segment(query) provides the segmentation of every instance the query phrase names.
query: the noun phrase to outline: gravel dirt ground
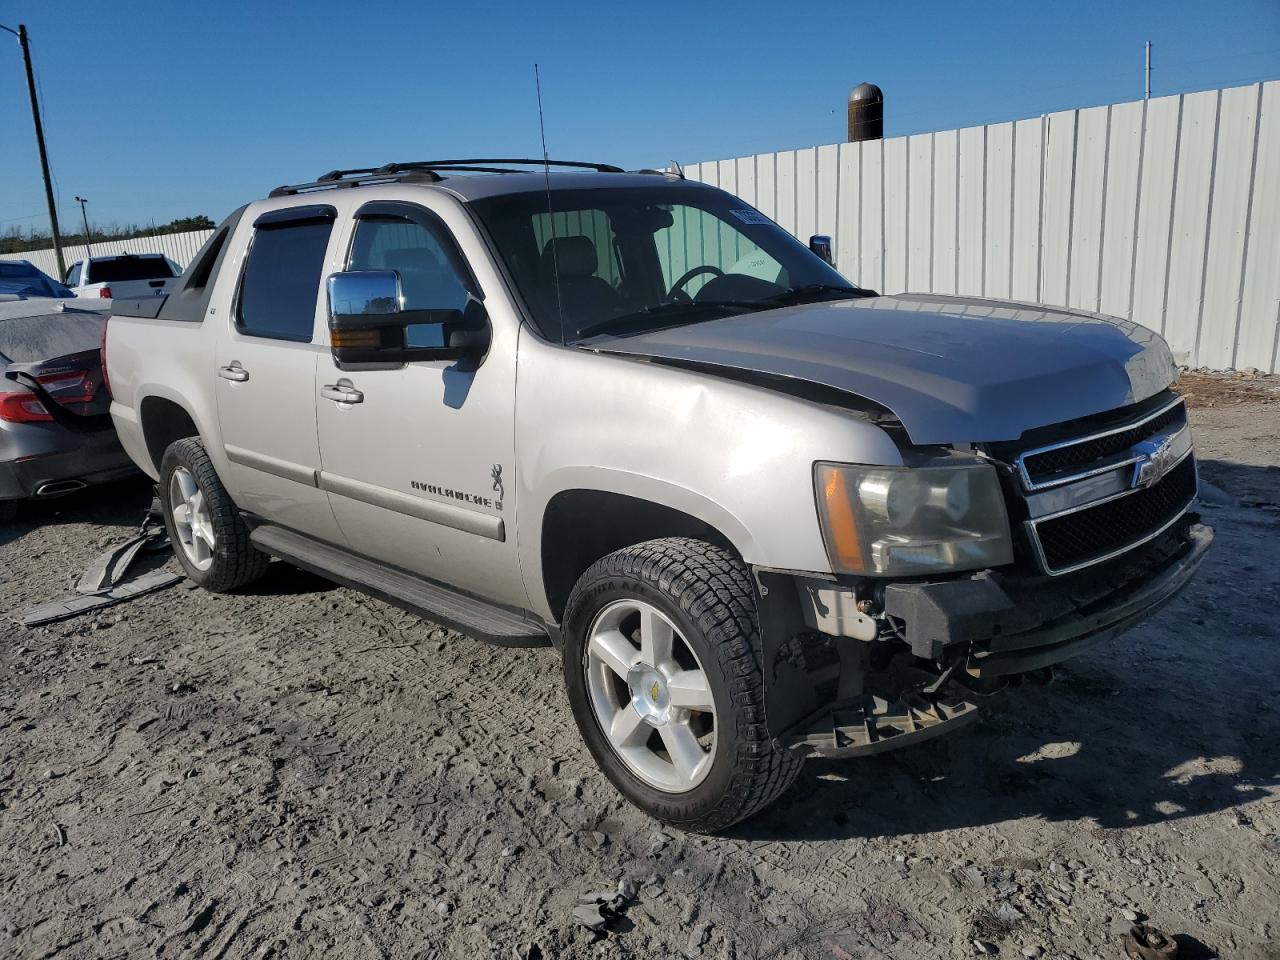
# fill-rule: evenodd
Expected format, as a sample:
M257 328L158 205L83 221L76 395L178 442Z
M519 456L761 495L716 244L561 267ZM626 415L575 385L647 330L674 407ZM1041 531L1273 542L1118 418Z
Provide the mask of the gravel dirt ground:
M1235 501L1203 507L1219 538L1196 583L1148 624L1062 668L1051 686L1013 691L1006 706L954 736L859 762L810 762L796 785L773 810L719 838L670 834L622 802L592 766L567 710L554 650L496 650L280 564L251 592L221 597L181 586L39 630L0 621L0 957L125 957L826 958L1037 957L1122 958L1121 936L1136 915L1179 937L1181 959L1280 957L1280 626L1280 379L1187 374L1203 474ZM0 533L0 610L12 612L60 595L101 550L133 532L150 499L148 485L137 481L29 509ZM578 895L621 885L631 894L609 933L599 937L571 919Z

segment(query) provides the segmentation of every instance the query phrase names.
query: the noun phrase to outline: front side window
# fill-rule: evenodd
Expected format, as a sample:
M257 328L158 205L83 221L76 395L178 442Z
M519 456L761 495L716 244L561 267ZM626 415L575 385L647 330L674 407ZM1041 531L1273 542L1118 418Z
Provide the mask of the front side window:
M66 280L67 286L72 287L78 286L82 268L82 264L77 261L72 267L68 273Z
M242 279L237 325L245 335L309 343L312 338L323 264L332 224L326 220L262 224L256 228Z
M400 219L361 218L357 223L348 269L352 271L371 270L391 270L399 275L403 310L465 310L470 296L466 282L453 265L454 260L445 249L452 242L421 223ZM405 329L406 347L443 347L443 328L439 323L407 325Z
M671 182L647 187L567 189L506 194L473 200L469 204L487 228L538 329L551 341L573 342L601 335L617 336L819 300L868 296L787 232L741 200L721 190Z

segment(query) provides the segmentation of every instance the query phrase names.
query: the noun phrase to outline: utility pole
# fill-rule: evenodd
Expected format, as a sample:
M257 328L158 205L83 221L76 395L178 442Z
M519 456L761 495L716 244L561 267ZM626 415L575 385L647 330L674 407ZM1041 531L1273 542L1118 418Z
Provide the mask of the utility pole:
M74 200L79 203L81 207L84 226L86 256L86 261L92 256L91 247L91 237L87 217L86 209L87 199L77 195Z
M1151 41L1146 41L1145 46L1145 99L1149 100L1151 95L1151 59L1152 45Z
M28 40L28 35L25 25L20 24L17 30L1 25L0 28L14 34L18 39L22 48L31 106L43 176L52 234L60 280L64 277L66 270L46 149Z

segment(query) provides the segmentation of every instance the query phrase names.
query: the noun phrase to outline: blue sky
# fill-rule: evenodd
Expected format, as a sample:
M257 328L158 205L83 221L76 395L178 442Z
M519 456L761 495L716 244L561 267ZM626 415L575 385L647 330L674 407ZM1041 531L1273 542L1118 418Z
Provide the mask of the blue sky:
M310 179L328 169L454 155L540 155L532 63L541 64L548 144L553 157L611 161L630 167L719 158L841 141L848 89L866 79L886 90L886 136L1032 116L1058 109L1141 98L1143 41L1154 41L1153 96L1280 77L1280 0L948 3L757 2L576 3L542 0L451 5L422 2L210 2L0 0L0 23L30 30L61 217L68 230L80 222L74 195L88 196L91 221L143 223L202 213L215 219L282 182ZM20 55L16 39L0 32L0 228L48 225Z

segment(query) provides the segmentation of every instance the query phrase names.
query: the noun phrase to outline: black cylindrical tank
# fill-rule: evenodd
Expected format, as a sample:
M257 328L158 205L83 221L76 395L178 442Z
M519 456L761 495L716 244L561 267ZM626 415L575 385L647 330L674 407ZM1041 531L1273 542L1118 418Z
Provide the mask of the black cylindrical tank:
M879 87L870 83L861 83L851 91L848 101L848 142L883 139L884 94Z

